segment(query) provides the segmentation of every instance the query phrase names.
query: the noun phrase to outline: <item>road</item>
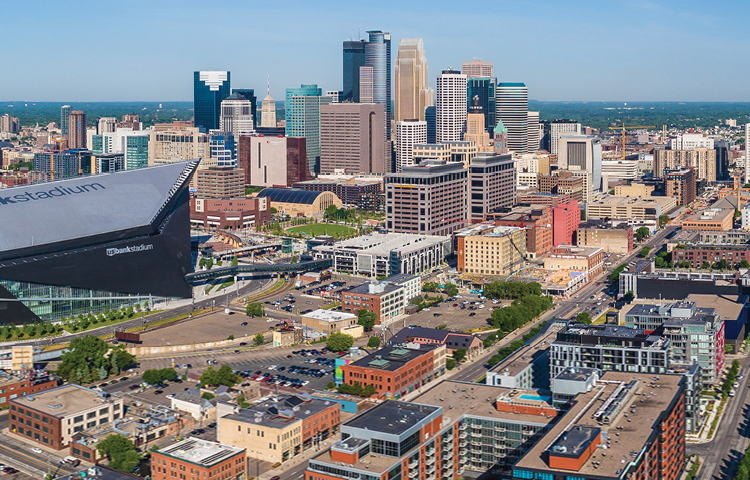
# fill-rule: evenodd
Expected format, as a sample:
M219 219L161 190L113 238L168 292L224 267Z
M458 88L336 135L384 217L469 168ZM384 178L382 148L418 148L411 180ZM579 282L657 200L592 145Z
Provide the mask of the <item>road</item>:
M35 453L31 451L32 445L17 440L10 434L4 434L2 443L0 443L0 463L13 467L35 478L43 478L46 473L51 472L57 475L65 475L77 472L76 469L59 463L60 459L68 454L67 450L61 451L59 455L54 455L44 451L41 453ZM8 421L7 412L0 417L0 424L7 428Z

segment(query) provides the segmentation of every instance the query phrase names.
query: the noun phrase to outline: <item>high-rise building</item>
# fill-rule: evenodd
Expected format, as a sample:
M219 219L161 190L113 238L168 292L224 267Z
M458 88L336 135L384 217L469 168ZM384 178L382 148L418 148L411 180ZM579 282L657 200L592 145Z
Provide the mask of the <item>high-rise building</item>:
M549 153L556 155L558 154L558 144L560 136L568 134L571 135L581 135L581 124L574 120L560 119L545 122L545 131L543 139L542 137L543 148L549 151Z
M396 122L396 172L401 172L404 166L414 165L413 150L413 146L417 144L424 144L428 143L428 126L426 121L422 121L415 119L410 119Z
M331 97L331 102L334 103L342 103L343 93L343 91L326 91L325 95Z
M253 126L254 128L259 126L258 120L257 109L257 98L255 94L254 89L232 89L232 93L238 93L251 102L251 112L253 119Z
M140 116L137 114L131 113L123 115L121 122L117 122L115 128L129 128L135 131L141 130Z
M724 140L719 140L714 143L714 147L716 158L716 180L729 180L729 157L730 145L728 141Z
M116 117L100 117L97 122L97 135L103 135L107 133L111 133L115 131L116 127L117 121Z
M497 118L501 120L507 129L508 139L508 149L516 153L526 153L528 144L528 89L524 83L499 83L496 92L497 97L496 102L497 113L496 114Z
M275 100L271 97L269 92L265 97L262 102L261 113L261 122L260 127L266 127L271 128L276 127L277 123L276 118L276 104Z
M530 111L527 114L527 152L533 153L540 149L540 140L541 142L539 127L539 111L534 112Z
M510 154L498 156L491 153L479 153L472 159L468 170L469 174L468 219L470 223L479 223L483 221L486 214L493 212L500 208L511 208L516 202L517 172L513 159Z
M420 165L403 167L402 172L386 175L384 179L386 198L386 227L389 232L404 233L413 233L425 235L447 235L467 225L467 178L468 174L462 163L436 160L425 160Z
M376 30L366 32L369 34L369 41L365 46L365 65L373 68L373 103L383 104L385 108L386 130L386 139L391 140L390 129L392 117L392 92L391 83L392 79L391 70L391 36L390 32L384 32ZM361 98L360 103L365 103Z
M475 59L469 62L462 62L462 71L469 79L474 78L482 78L493 77L493 63Z
M590 135L562 135L559 140L558 167L560 169L586 171L591 173L591 185L593 191L601 191L602 185L602 151L601 140L597 137Z
M359 81L360 75L360 67L365 66L365 46L367 42L365 40L343 41L343 95L342 102L349 102L360 103L360 85Z
M148 148L149 150L148 161L149 166L165 164L194 159L208 159L210 156L210 148L209 135L205 133L200 133L197 128L192 127L188 127L183 129L178 129L163 131L149 131L149 139Z
M375 103L374 98L374 69L370 66L361 66L359 72L359 97L360 103Z
M221 112L219 129L223 132L232 133L236 139L243 135L249 135L253 133L254 129L254 125L251 102L239 93L235 92L221 102Z
M327 174L333 173L337 170L343 170L348 174L371 173L386 174L384 146L385 110L382 104L337 103L320 106L320 173Z
M430 106L425 108L425 121L427 125L427 143L433 144L437 142L436 137L436 106Z
M395 65L394 78L395 94L394 113L393 120L397 122L410 119L424 120L424 108L434 104L434 92L429 86L427 62L425 56L422 39L402 39L399 43L399 48Z
M83 149L87 148L86 119L86 114L81 111L71 111L70 113L68 127L68 147L72 149Z
M230 72L226 71L194 71L194 125L203 132L219 129L220 123L220 114L221 102L226 98L230 96Z
M473 142L476 146L478 152L489 152L493 151L493 146L490 140L489 134L485 128L485 118L481 104L478 96L475 97L467 115L466 132L464 135L464 141Z
M687 205L695 201L696 191L696 183L693 169L689 168L682 168L665 172L665 196L676 198L678 206L683 206Z
M298 138L254 135L240 137L238 157L239 161L239 167L244 173L245 183L248 185L270 187L291 187L295 182L308 181L311 177L306 156L305 138Z
M436 143L461 140L465 129L467 110L466 96L467 80L466 75L450 69L442 72L437 78L436 123Z
M746 139L745 150L745 163L744 180L744 184L750 183L750 147ZM745 125L745 139L750 138L750 122Z
M69 131L69 117L71 110L71 105L62 105L61 108L61 118L60 122L61 132L62 135L68 135Z
M686 150L654 149L653 170L653 176L656 178L662 178L665 171L681 168L681 167L693 169L696 180L706 180L713 183L717 180L716 163L717 150L715 148L697 147L695 148Z
M235 137L230 133L217 131L210 134L210 158L216 161L216 165L219 167L227 167L232 168L236 167L237 163Z
M196 197L205 199L244 198L244 173L242 170L229 167L209 167L196 170L196 179L197 188Z
M130 128L118 128L114 131L100 135L93 136L92 140L92 145L89 146L94 154L99 155L118 154L123 155L123 167L128 170L147 167L149 156L149 142L150 132L146 131L134 131Z
M0 132L11 133L15 133L19 131L20 127L20 122L18 118L10 116L9 114L4 114L0 119Z
M331 98L322 95L322 91L316 84L304 85L299 88L286 88L286 122L285 127L287 137L302 137L306 138L307 157L311 172L319 172L320 150L320 106L331 104Z
M487 131L491 131L496 125L496 87L497 83L495 77L467 77L467 105L471 107L474 97L478 97L485 117L485 123L484 127Z
M703 133L682 133L669 140L669 148L673 150L691 150L697 148L703 148L714 149L714 139Z

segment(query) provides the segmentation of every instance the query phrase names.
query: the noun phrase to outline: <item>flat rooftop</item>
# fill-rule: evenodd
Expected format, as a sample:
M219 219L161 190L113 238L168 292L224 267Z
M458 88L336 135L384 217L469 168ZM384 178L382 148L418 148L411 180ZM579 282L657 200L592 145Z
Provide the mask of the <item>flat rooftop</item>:
M549 328L545 334L538 338L534 339L532 343L526 345L519 349L504 360L493 367L488 371L500 374L511 376L515 376L524 370L549 348L550 344L555 341L557 334L563 327L560 325L554 325Z
M598 369L583 367L568 367L559 373L555 378L561 380L580 381L584 381L591 377Z
M309 313L302 315L302 317L315 319L316 320L327 322L334 322L339 321L350 320L358 317L356 315L344 312L339 312L328 310L321 309L317 309Z
M656 423L682 389L683 376L664 374L653 376L642 374L615 372L608 371L603 374L602 379L613 383L599 383L589 392L578 395L572 407L564 415L513 467L519 469L530 469L571 476L619 477L621 470L634 459L631 452L637 455L644 449ZM608 433L609 442L608 449L604 450L596 448L578 471L556 469L548 466L546 452L567 435L568 441L573 447L577 440L586 439L573 433L579 426L590 433L594 428ZM631 396L623 399L608 424L601 424L594 416L604 405L607 400L616 395L618 387L635 381ZM611 401L609 406L617 406L618 401ZM594 468L595 461L598 468Z
M26 406L40 412L51 416L60 417L64 417L79 412L99 407L111 403L100 396L100 392L75 384L68 384L56 388L13 399L21 406Z
M392 292L403 287L393 284L389 283L385 281L378 282L379 285L374 285L371 283L365 283L357 286L351 289L348 293L359 294L376 295L381 296ZM371 285L373 290L371 292Z
M240 409L238 413L224 417L235 421L262 425L273 428L285 428L290 424L313 416L330 408L335 408L339 405L333 400L316 399L305 395L277 396L266 397L246 408Z
M412 252L438 244L442 244L450 241L450 237L446 236L436 236L400 233L391 233L381 234L374 233L346 240L330 245L317 246L312 249L323 252L331 252L343 250L347 250L363 254L367 254L375 256L389 256L391 251L398 251L403 254Z
M407 402L392 400L387 400L351 419L342 425L342 429L346 427L374 431L391 435L401 435L434 414L439 413L440 408L436 406L424 405L413 402Z
M728 208L711 208L702 210L689 215L683 218L682 222L723 222L728 217L734 215L734 209Z
M744 306L737 296L732 296L708 294L689 294L684 300L694 302L698 308L705 309L714 309L716 313L723 320L738 320Z
M368 368L389 371L396 371L402 368L409 362L435 349L435 345L419 345L420 349L408 348L398 345L393 346L386 346L368 355L349 364L350 365L362 368Z
M242 453L246 449L201 439L193 437L189 437L184 440L177 443L158 450L158 453L174 458L190 462L205 467L210 467L224 461L233 456Z
M602 205L613 206L625 206L627 205L648 207L646 206L660 205L663 207L672 205L676 202L675 198L669 197L636 197L624 196L604 195L590 202L589 206L598 206Z

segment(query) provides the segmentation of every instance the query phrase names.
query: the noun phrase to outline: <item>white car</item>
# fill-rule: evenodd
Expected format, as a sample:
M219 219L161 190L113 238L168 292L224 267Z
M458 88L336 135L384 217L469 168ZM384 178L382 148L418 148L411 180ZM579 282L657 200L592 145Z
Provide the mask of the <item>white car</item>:
M32 450L31 451L38 454L42 454L43 452L40 448L34 447L30 449Z
M484 306L486 305L482 304L477 307L480 309L482 309L486 307Z
M739 384L738 382L734 382L733 387L736 388L734 389L739 388Z
M430 309L431 308L424 308L423 311L428 311L429 313Z
M166 396L166 398L171 399L175 397L175 394L170 394Z

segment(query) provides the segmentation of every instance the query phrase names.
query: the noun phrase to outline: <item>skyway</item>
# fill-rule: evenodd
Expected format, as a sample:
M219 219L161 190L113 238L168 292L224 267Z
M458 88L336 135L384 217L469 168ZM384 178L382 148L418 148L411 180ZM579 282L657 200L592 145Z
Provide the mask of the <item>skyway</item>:
M266 265L260 264L242 265L214 268L208 270L190 273L185 276L187 283L194 283L200 281L214 279L223 277L234 276L240 273L251 273L272 272L285 273L315 271L331 267L333 263L331 259L326 259L322 260L318 260L294 263L290 264L278 264Z

